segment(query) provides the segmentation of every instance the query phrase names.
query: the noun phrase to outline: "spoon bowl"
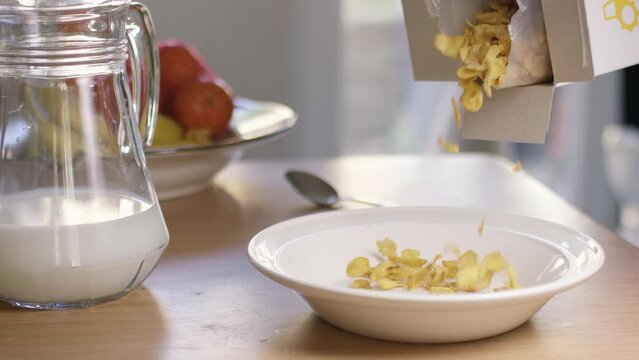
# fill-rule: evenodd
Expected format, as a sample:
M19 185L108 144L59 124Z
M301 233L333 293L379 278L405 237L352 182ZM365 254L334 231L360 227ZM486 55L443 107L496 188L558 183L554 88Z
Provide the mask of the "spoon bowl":
M298 193L308 200L319 206L326 207L332 207L340 202L340 197L336 190L328 183L322 179L312 174L300 171L288 171L285 176L288 181Z
M368 205L374 207L380 207L385 206L379 203L350 197L340 196L335 188L323 179L315 175L302 171L288 171L285 175L287 180L300 195L311 202L319 206L333 208L344 202L355 202Z

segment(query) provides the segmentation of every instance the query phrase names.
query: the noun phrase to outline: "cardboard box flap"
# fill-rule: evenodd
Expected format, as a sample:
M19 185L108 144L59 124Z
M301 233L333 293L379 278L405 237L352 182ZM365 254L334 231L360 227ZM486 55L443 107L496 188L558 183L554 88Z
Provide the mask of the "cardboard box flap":
M503 89L495 92L489 101L485 101L481 112L473 113L466 112L464 116L462 132L463 137L468 139L533 143L544 144L549 125L550 117L555 87L551 84L547 84Z
M458 81L456 74L457 69L460 65L457 60L443 56L433 47L433 38L439 31L436 19L431 19L428 12L425 0L402 0L405 18L405 23L409 40L414 79L418 81Z
M581 0L541 0L551 57L555 82L589 81L600 75L627 67L639 63L639 3L634 0L603 0L599 1Z
M639 3L634 0L610 0L602 1L580 0L586 15L588 36L595 76L621 69L639 63Z
M588 80L595 78L589 42L589 35L585 27L586 18L579 0L575 1L559 1L555 0L547 1L542 0L542 4L554 78L554 82L570 82Z

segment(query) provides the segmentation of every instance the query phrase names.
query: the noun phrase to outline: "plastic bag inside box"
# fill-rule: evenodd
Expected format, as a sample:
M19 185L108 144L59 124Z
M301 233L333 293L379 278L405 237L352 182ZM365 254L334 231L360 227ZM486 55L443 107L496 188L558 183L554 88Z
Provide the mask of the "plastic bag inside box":
M544 83L552 80L552 71L542 9L540 0L517 0L519 9L513 16L509 25L509 30L512 42L505 80L500 87L501 88ZM449 35L462 35L467 26L467 22L475 20L475 14L488 9L490 1L486 0L448 0L444 1L436 0L425 0L429 15L433 18L437 18L439 31Z

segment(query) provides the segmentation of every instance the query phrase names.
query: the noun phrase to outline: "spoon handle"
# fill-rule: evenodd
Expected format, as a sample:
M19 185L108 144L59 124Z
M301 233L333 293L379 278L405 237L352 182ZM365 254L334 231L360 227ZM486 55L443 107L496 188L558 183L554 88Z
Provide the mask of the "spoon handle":
M339 199L343 202L354 202L363 204L368 205L374 207L387 207L388 205L373 201L365 200L360 198L348 197L343 197Z

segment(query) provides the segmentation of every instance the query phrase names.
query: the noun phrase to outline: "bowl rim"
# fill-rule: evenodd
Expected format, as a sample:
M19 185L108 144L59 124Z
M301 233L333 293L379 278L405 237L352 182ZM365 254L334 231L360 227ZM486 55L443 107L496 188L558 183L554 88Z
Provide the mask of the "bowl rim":
M247 255L251 264L267 277L304 295L310 292L315 296L326 298L340 298L346 300L374 300L395 304L399 302L406 304L471 304L501 302L522 301L538 297L549 297L573 287L583 282L600 270L605 261L605 253L600 244L591 237L581 232L553 222L529 216L509 212L489 209L430 206L416 207L397 207L345 210L300 216L270 226L256 234L249 243L247 250ZM465 213L480 211L487 216L495 215L519 218L572 233L583 243L585 247L590 249L595 257L596 262L576 273L574 260L570 257L566 257L570 261L568 273L555 280L542 284L506 291L485 293L441 294L419 294L404 292L380 291L367 291L331 285L324 285L305 280L271 269L262 263L255 251L257 245L266 239L270 234L278 232L283 228L302 225L306 222L329 219L333 217L344 216L351 214L360 214L384 212L394 213L403 211L425 211Z
M234 102L236 109L253 110L257 109L265 111L270 109L279 112L279 119L274 123L265 125L256 131L246 134L241 134L235 131L235 134L230 134L221 139L215 140L208 144L196 145L187 145L160 147L146 147L144 150L146 158L151 157L199 152L205 152L242 146L259 142L274 138L289 132L293 128L297 121L298 117L297 113L291 108L283 104L275 102L253 100L241 97L235 97ZM230 125L238 128L235 117ZM244 122L248 119L240 119Z

